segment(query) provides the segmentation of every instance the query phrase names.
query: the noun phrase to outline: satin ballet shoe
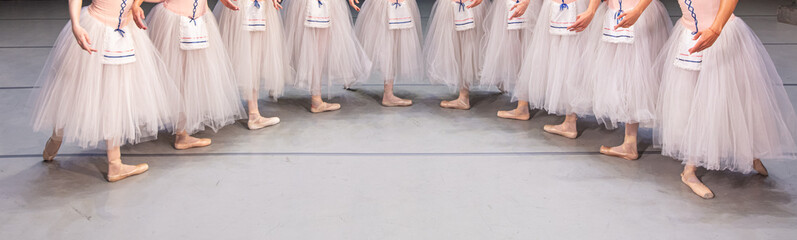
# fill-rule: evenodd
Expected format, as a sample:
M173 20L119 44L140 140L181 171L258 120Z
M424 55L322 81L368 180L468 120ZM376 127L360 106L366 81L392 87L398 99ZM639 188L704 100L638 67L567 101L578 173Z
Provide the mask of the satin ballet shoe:
M638 158L638 153L626 153L613 150L616 148L611 147L601 146L600 149L600 153L609 156L617 157L622 158L628 160L637 160Z
M250 130L254 130L264 128L270 126L276 125L276 124L280 123L280 118L276 117L272 117L268 118L264 117L261 116L254 120L249 120L247 124L247 125Z
M44 162L49 162L53 161L57 154L59 150L62 143L62 141L54 140L53 141L52 137L48 139L42 154Z
M414 103L413 102L412 100L397 98L393 100L389 100L383 99L382 101L382 105L386 107L403 107L410 106Z
M109 172L107 176L109 182L115 182L126 178L132 176L140 174L146 172L148 169L148 164L145 163L136 165L129 165L123 164L121 162L114 164L109 164ZM110 169L113 167L118 167L119 172L112 175ZM116 165L118 166L111 166Z
M755 159L753 163L753 167L760 175L764 176L768 176L768 171L761 161L760 159Z
M567 138L574 139L577 137L578 133L577 131L570 132L561 130L557 127L561 125L544 125L544 131L548 132L549 133L559 135Z
M470 105L470 104L458 99L454 99L456 100L446 101L441 101L440 106L440 107L445 108L463 110L469 110L471 106Z
M181 143L175 142L174 147L175 149L179 150L183 150L193 148L205 147L211 145L212 141L208 138L195 138L194 137L195 141L187 143Z
M517 110L513 110L509 111L498 111L496 115L500 118L508 119L519 120L525 121L530 119L530 113L527 112L523 114L516 114Z
M341 107L341 105L337 103L328 103L324 102L320 104L322 105L316 106L311 106L311 112L314 113L318 113L331 111L335 111L340 109Z
M692 176L688 178L682 173L681 174L681 178L682 182L688 186L694 193L704 199L711 199L715 196L712 191L695 176Z

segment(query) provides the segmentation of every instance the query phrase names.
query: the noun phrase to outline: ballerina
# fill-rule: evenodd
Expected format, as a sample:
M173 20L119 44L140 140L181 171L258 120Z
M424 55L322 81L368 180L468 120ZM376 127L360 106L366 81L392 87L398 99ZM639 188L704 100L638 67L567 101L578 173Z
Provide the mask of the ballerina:
M216 21L205 0L165 0L155 6L146 18L148 28L151 39L162 55L171 76L180 90L180 96L176 137L174 148L180 150L211 145L211 138L195 138L190 135L202 131L207 127L214 131L245 117L242 107L233 69L223 44ZM144 0L136 0L135 11L142 12L140 5ZM220 0L222 4L232 8L236 7L228 0ZM141 19L144 14L134 14L134 18Z
M659 111L656 129L656 144L662 146L662 154L680 160L685 166L680 179L697 195L706 199L713 198L715 194L694 175L698 166L710 170L728 170L744 173L756 172L767 177L768 173L760 159L797 159L797 117L786 93L781 80L768 53L756 35L740 18L732 15L738 0L679 0L683 16L675 26L672 34L662 50L657 60L662 80L658 103Z
M421 19L416 0L373 0L365 2L355 24L355 31L366 53L374 65L372 70L380 79L384 80L384 89L382 101L382 105L388 107L400 107L412 105L412 100L400 98L394 95L393 89L395 80L406 82L415 81L424 78L421 39Z
M518 77L524 55L531 41L535 24L543 1L515 0L503 0L505 4L498 2L492 5L487 16L485 39L483 43L482 52L484 66L482 70L481 85L487 87L496 87L501 91L513 90ZM520 120L528 120L530 116L527 107L525 112L507 111L498 111L497 117Z
M351 16L344 1L337 0L295 0L287 3L286 9L285 24L287 39L287 48L289 52L291 66L295 69L294 85L299 88L309 90L311 94L311 113L318 113L339 110L342 106L337 103L324 102L321 96L322 90L322 81L326 80L330 87L333 82L342 83L345 89L351 87L355 82L367 78L372 64L363 50L353 30ZM349 4L356 10L359 11L353 0L349 0Z
M281 120L277 117L263 117L258 108L258 100L261 91L275 99L282 95L286 79L291 79L292 70L289 65L288 52L283 48L284 32L279 10L283 8L277 0L270 0L272 4L266 4L266 0L245 0L229 7L218 3L213 10L218 19L221 36L232 63L237 81L241 90L243 98L247 101L248 115L248 129L253 130L278 124Z
M597 48L593 50L596 57L590 59L592 63L585 74L588 79L593 80L593 112L597 120L611 130L625 124L625 136L622 144L614 147L601 146L600 153L635 161L639 156L637 146L638 127L653 127L656 116L655 105L659 87L660 76L654 72L656 57L669 36L672 24L665 7L659 0L608 0L608 10L603 18L603 28Z
M549 133L560 135L569 138L576 138L578 134L576 125L578 116L590 115L592 110L591 87L592 82L584 77L584 71L593 58L587 49L594 49L598 42L598 33L601 29L600 24L590 24L595 15L603 16L605 9L598 0L544 0L534 31L532 42L524 58L513 96L513 100L518 100L517 108L508 112L498 113L513 116L523 116L528 115L529 108L544 109L550 114L566 115L564 122L558 125L545 125L544 130Z
M427 65L427 76L432 83L440 83L459 89L459 95L457 99L449 101L441 101L440 106L444 108L467 110L471 107L469 99L470 87L478 81L482 66L483 59L480 55L481 42L484 35L484 21L490 4L481 0L437 0L433 7L429 22L429 28L424 45L424 53Z
M96 148L105 143L108 164L107 181L113 182L148 171L149 166L145 163L134 165L124 164L121 159L120 146L156 139L159 130L170 130L174 122L173 113L176 109L177 91L157 51L143 30L133 27L131 14L132 0L93 0L89 6L81 8L82 0L69 0L70 19L57 38L36 85L42 87L33 95L36 100L33 127L37 131L52 128L52 135L48 140L43 151L43 159L48 162L54 160L63 141L73 142L84 148Z

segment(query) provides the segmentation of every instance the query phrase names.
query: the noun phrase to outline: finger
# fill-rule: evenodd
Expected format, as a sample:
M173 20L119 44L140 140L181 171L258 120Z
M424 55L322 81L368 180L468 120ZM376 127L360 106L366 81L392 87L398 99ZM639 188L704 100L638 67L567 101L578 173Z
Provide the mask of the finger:
M628 13L623 13L619 15L616 19L623 19L627 14Z
M693 47L689 49L689 53L692 54L696 52L700 52L698 50L700 49L702 44L703 44L703 40L701 40L697 42Z
M87 35L88 34L84 35L84 37L86 41L89 45L92 45L93 44L89 36Z
M626 28L627 20L625 19L621 21L613 28L616 30L621 27Z
M696 33L692 40L698 40L702 34L702 32L698 32L697 35Z
M355 0L355 1L358 5L360 3L359 0Z

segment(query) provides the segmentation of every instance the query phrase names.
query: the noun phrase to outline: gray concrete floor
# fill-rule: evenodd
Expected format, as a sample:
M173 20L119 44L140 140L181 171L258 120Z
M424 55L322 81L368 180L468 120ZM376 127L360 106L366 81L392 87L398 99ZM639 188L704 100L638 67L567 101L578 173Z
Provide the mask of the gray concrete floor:
M164 133L159 140L122 148L126 162L151 164L150 172L115 184L106 183L102 174L106 166L103 152L65 145L56 163L42 163L40 153L48 133L32 133L29 126L30 110L25 104L54 39L67 20L66 1L0 1L0 108L4 121L0 122L0 218L0 239L449 239L793 239L797 231L797 163L774 159L766 161L771 177L723 172L699 172L703 179L718 195L714 200L701 200L679 181L680 163L659 155L657 149L647 146L640 160L634 162L602 156L596 152L600 144L616 144L622 141L622 130L602 130L593 120L583 119L580 139L568 140L542 133L541 125L558 122L561 118L538 112L530 122L496 119L495 110L512 108L509 97L488 89L474 92L472 111L449 110L437 108L438 100L455 96L446 87L422 84L400 85L397 94L414 99L417 104L408 108L384 108L378 105L382 86L375 80L349 90L331 89L332 100L343 104L342 111L311 115L304 91L291 90L278 102L261 102L261 112L283 118L281 125L251 132L242 124L229 125L217 133L207 132L198 135L213 138L214 144L208 148L176 151L171 148L172 137ZM782 0L741 1L736 13L753 27L772 55L792 100L797 107L797 26L776 23L775 10ZM675 1L665 1L674 19L680 14ZM428 16L432 1L421 1L423 16Z

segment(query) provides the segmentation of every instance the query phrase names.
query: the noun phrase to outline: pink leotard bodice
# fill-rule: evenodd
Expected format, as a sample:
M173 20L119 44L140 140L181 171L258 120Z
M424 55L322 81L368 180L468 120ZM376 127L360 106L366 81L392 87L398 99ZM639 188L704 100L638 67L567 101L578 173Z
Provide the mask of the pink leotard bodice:
M683 14L681 21L683 25L692 31L695 31L695 18L692 17L692 12L686 2L691 2L691 6L697 18L697 26L700 31L707 29L712 25L718 13L720 5L720 0L678 0ZM733 19L736 16L732 14L729 20Z
M607 3L610 8L614 10L620 10L620 1L622 1L622 10L626 10L631 9L635 6L636 6L639 1L640 0L607 0Z
M96 19L109 26L116 28L119 24L120 15L120 11L122 11L123 0L93 0L91 4L87 8L90 15ZM131 10L134 0L126 0L123 13L121 19L121 27L124 27L132 19Z
M195 1L197 4L195 17L199 17L202 16L207 8L207 0L166 0L163 2L163 6L167 9L179 15L188 17L192 17L193 15Z

